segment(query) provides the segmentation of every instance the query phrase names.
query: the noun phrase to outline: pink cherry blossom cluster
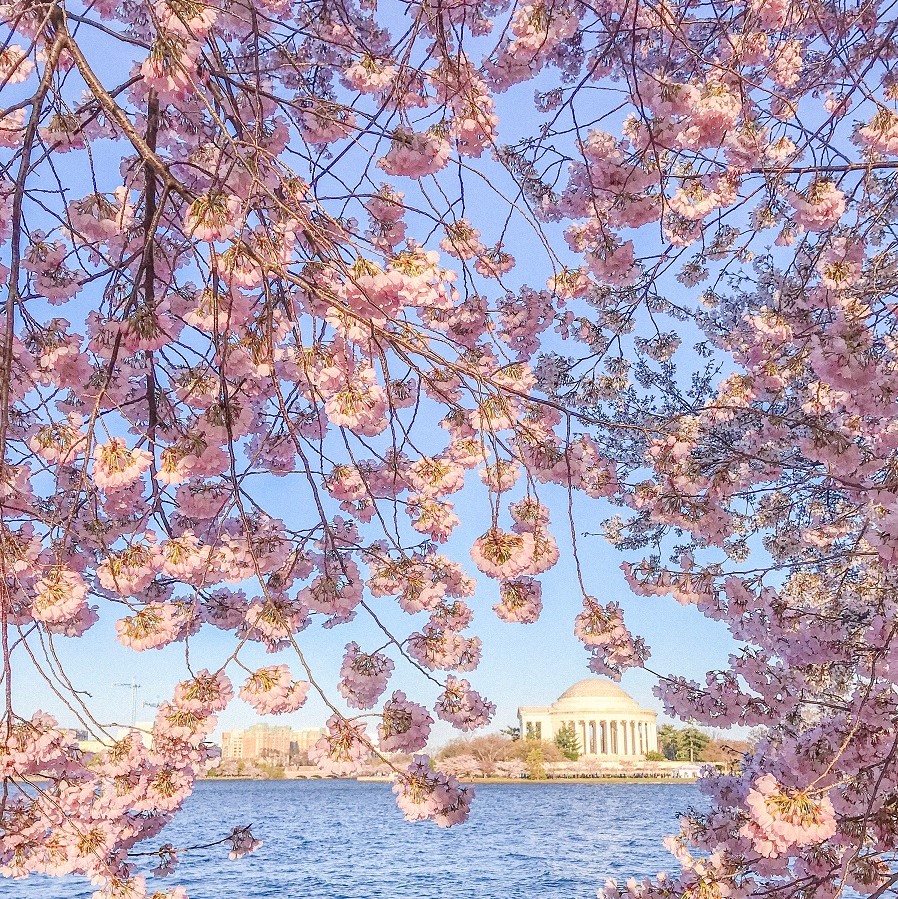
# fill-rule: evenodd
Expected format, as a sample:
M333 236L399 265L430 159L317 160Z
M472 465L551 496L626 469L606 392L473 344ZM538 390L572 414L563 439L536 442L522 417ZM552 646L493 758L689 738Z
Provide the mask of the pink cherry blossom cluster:
M373 748L367 738L364 722L353 722L335 713L327 722L327 733L316 742L309 750L309 759L324 771L339 776L356 775L369 759Z
M394 668L393 661L381 653L363 653L357 643L353 642L346 645L346 650L340 670L339 690L351 707L365 709L373 707L386 688L390 676Z
M448 676L444 688L436 704L436 712L439 717L460 729L466 731L481 727L488 723L495 712L495 705L481 697L479 693L471 688L468 680Z
M538 619L542 610L542 588L540 583L532 578L527 577L504 581L500 584L500 600L493 608L499 618L507 622L532 623Z
M229 858L234 859L240 858L253 852L262 845L262 841L255 839L249 827L243 827L234 829L228 838L230 849L229 854Z
M815 799L803 792L790 791L783 788L769 772L757 779L745 800L751 817L742 828L741 834L751 839L754 850L764 857L774 857L787 851L791 846L823 843L837 832L833 805L828 796Z
M204 709L214 712L224 711L234 694L232 684L223 670L211 674L207 669L202 669L189 680L180 682L176 687L173 701L176 706L188 710L199 711Z
M649 651L641 637L634 637L624 622L622 610L618 604L612 601L603 606L595 598L587 596L583 602L583 610L575 619L574 633L592 653L589 663L590 670L617 680L625 669L640 665L648 658Z
M113 437L106 444L97 444L93 453L95 464L93 470L93 479L98 488L107 491L115 490L132 485L152 464L152 455L144 449L136 448L129 450L122 439Z
M239 691L240 698L247 702L260 714L281 714L297 710L304 704L310 684L304 681L294 681L289 667L284 664L262 667L250 674Z
M418 178L434 174L447 164L451 149L447 140L437 133L426 132L422 133L400 129L393 132L392 145L388 153L379 160L378 164L387 174Z
M405 773L398 778L393 788L399 806L408 821L416 821L430 819L440 826L447 827L467 820L474 793L473 787L460 784L455 776L444 774L432 768L427 755L417 755Z
M399 752L412 753L424 748L427 743L433 719L424 707L408 700L404 692L396 690L384 704L381 715L381 722L378 726L378 732L380 747L384 752Z
M846 204L844 195L832 182L825 179L817 179L805 191L792 193L789 200L794 210L793 217L795 223L809 231L822 231L830 228L838 222L845 210Z
M79 573L54 566L35 583L34 594L31 604L31 613L35 619L49 625L59 625L77 618L86 604L88 585Z

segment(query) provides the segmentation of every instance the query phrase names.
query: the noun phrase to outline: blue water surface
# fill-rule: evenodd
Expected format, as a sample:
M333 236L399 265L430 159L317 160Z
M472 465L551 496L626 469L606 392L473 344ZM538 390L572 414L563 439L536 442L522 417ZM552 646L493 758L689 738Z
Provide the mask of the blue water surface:
M168 879L147 881L150 891L183 884L191 899L513 899L593 899L605 879L651 876L678 866L660 844L664 835L677 831L677 815L704 802L693 784L485 784L477 786L474 807L468 823L445 830L428 823L408 824L394 804L389 783L330 781L206 781L199 784L180 815L158 841L182 846L218 838L237 824L254 824L253 833L265 844L251 856L230 862L223 847L184 856L176 873ZM0 880L0 899L87 899L94 890L86 880L34 877L18 881Z

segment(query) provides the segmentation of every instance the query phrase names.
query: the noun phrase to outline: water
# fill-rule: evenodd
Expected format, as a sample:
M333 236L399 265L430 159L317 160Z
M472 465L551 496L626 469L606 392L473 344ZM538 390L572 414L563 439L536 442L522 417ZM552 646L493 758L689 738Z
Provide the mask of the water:
M506 899L593 899L605 878L651 877L661 870L676 870L676 864L661 845L662 836L677 831L677 815L692 805L703 805L695 785L627 784L480 784L470 820L446 831L429 824L407 824L394 804L390 784L344 781L201 781L180 817L164 832L162 840L178 845L209 841L225 834L235 824L254 824L253 833L265 843L253 855L231 862L222 847L183 857L176 874L166 880L149 880L150 891L181 883L192 899ZM33 877L22 881L0 880L0 899L87 899L94 889L85 881Z

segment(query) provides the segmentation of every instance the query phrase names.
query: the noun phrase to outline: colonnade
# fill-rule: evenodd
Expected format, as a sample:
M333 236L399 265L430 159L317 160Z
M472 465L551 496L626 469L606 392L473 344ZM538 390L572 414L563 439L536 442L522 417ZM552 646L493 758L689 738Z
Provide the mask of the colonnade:
M619 756L642 756L651 751L657 751L657 735L655 722L628 717L595 719L594 720L574 719L561 721L560 726L572 727L579 741L581 755L598 756L606 755Z

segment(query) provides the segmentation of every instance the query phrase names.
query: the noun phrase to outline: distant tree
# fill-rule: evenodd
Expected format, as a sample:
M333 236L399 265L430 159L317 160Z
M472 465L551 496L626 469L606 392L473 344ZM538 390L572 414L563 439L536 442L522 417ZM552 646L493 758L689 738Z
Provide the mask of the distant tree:
M701 759L704 750L710 742L710 737L704 732L694 727L688 727L679 731L678 736L676 759L693 762Z
M539 749L542 753L544 761L549 762L563 761L565 757L562 752L554 742L539 740L527 739L512 744L513 758L526 762L527 758L534 747Z
M548 778L544 765L545 758L541 746L533 746L530 750L526 758L527 773L530 780L547 780Z
M645 761L662 761L666 760L666 756L662 753L657 751L650 751L645 754Z
M575 761L579 758L581 750L580 744L573 725L568 724L561 727L557 732L554 739L555 744L567 759Z
M702 752L702 761L715 763L726 771L737 771L742 756L751 749L748 741L712 739Z
M291 767L309 766L311 763L307 750L294 750L290 752L289 763Z
M448 774L453 774L459 777L479 777L492 772L485 770L482 762L470 754L461 754L447 758L441 759L440 769Z
M673 725L666 724L659 726L657 732L660 751L667 760L674 760L677 758L679 749L679 730Z
M465 756L475 758L480 765L484 773L488 774L492 772L497 762L511 760L519 757L515 745L515 741L502 734L489 734L468 739L460 738L452 741L440 750L437 758L444 760Z
M521 727L507 726L500 731L501 734L508 737L513 741L517 741L521 739Z

